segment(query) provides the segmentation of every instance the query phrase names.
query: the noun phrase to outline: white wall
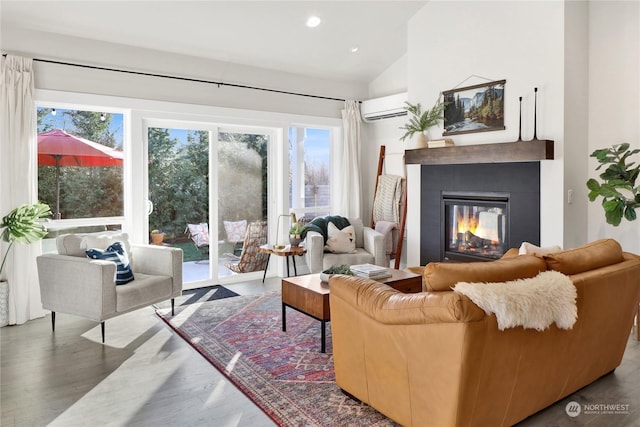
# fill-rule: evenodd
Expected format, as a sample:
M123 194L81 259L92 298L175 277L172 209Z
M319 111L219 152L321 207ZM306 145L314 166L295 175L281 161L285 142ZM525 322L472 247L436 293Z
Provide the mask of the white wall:
M580 1L565 2L565 40L564 44L565 88L565 142L564 149L565 157L564 170L565 195L564 202L564 248L575 247L587 243L588 239L587 197L588 191L585 184L587 180L588 148L588 108L589 104L588 81L589 73L588 54L588 23L589 7L588 2Z
M432 106L441 91L494 80L506 79L505 92L505 131L460 135L453 138L457 145L491 143L515 141L518 137L518 97L523 96L523 140L531 139L533 135L533 117L534 87L538 87L537 138L555 140L555 160L541 162L541 245L563 244L563 168L564 118L563 49L564 7L563 2L430 2L413 17L409 24L408 69L409 100ZM419 166L409 165L409 200L407 262L411 265L419 264L419 215L420 209ZM431 130L431 138L439 137L440 130Z
M369 84L369 98L373 98L396 94L407 91L407 76L408 56L405 54L371 82Z
M406 116L376 121L371 123L363 123L362 130L363 215L367 223L371 214L380 146L385 145L387 157L384 163L385 173L405 176L404 157L404 150L408 147L399 141L400 127L406 122ZM407 56L405 55L398 60L373 81L369 85L369 99L407 92Z
M345 99L366 99L368 86L364 83L309 78L303 76L224 62L168 53L116 44L15 28L5 23L1 29L0 48L3 52L31 57L130 70L261 87L272 89ZM251 110L280 112L327 117L340 117L344 102L295 96L270 92L151 77L36 62L34 66L36 77L36 88L43 89L110 95L124 97L236 108Z
M589 97L588 128L589 154L595 150L624 142L630 143L633 148L640 148L640 3L623 1L617 2L590 2L589 9ZM617 228L606 223L600 200L588 204L589 241L610 236L619 241L625 250L640 254L640 219L633 222L624 220ZM598 162L589 157L588 166L588 176L596 179L600 172L595 172ZM635 155L636 163L640 162L640 155Z
M557 244L568 248L601 238L616 238L628 252L640 253L640 220L633 222L624 221L618 228L606 224L600 202L588 203L586 184L588 178L597 176L595 169L597 162L588 155L596 149L627 141L635 148L640 147L640 2L608 1L549 1L541 2L431 2L415 15L409 26L407 64L407 85L410 101L430 105L440 91L452 88L471 75L506 80L506 131L463 135L453 138L458 145L516 140L518 131L517 96L523 96L523 139L530 139L533 133L533 87L539 87L537 137L556 140L556 161L542 161L543 190L542 244ZM419 263L419 167L410 165L407 171L409 178L409 265ZM389 121L368 125L369 139L374 144L385 144L395 150L403 149L398 140L402 132L396 129L403 121ZM390 78L383 75L370 84L369 93L385 92ZM483 82L475 77L464 82L463 86ZM572 190L573 202L568 204L568 190ZM432 138L440 135L432 130Z

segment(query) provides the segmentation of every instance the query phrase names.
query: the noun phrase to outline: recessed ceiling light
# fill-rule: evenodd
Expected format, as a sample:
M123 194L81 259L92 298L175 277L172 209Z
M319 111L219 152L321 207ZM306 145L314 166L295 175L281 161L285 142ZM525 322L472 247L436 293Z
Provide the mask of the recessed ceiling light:
M355 46L351 48L351 52L354 53L358 52L359 51L359 47Z
M308 18L306 22L306 26L310 28L314 28L318 26L321 22L321 20L319 17L315 16L312 16Z

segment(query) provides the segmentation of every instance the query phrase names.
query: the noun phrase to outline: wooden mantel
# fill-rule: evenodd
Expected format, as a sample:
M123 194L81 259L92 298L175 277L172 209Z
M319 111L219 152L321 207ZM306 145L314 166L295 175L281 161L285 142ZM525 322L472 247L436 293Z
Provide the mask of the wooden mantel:
M446 164L493 163L518 162L527 162L554 159L554 140L534 140L528 141L458 146L454 146L405 150L405 164L421 164L425 165Z

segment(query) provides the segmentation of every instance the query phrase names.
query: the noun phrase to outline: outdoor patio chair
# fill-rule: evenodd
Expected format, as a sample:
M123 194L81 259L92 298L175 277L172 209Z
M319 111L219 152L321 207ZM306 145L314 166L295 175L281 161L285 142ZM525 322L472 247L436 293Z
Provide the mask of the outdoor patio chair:
M201 223L197 224L187 224L187 229L186 227L185 232L190 239L191 239L203 258L208 259L209 257L209 232L208 223Z
M260 246L267 243L267 221L254 221L248 224L240 256L231 256L232 261L225 263L225 267L236 273L244 273L264 270L266 266L268 255L264 253L260 253Z
M223 221L223 223L227 237L227 241L233 245L233 249L232 251L234 255L240 255L242 250L243 244L245 238L247 227L247 220L242 220L240 221Z

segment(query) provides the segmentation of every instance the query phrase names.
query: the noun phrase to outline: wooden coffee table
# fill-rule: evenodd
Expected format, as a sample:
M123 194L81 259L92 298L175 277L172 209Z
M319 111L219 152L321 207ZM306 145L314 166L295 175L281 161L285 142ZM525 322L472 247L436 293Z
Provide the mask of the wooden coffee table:
M321 322L321 352L325 354L326 346L326 322L330 320L329 293L329 283L321 281L319 273L287 278L282 278L282 330L286 332L286 307L290 307L311 317ZM420 275L400 270L389 269L393 276L377 280L405 293L413 293L422 291L422 279Z

